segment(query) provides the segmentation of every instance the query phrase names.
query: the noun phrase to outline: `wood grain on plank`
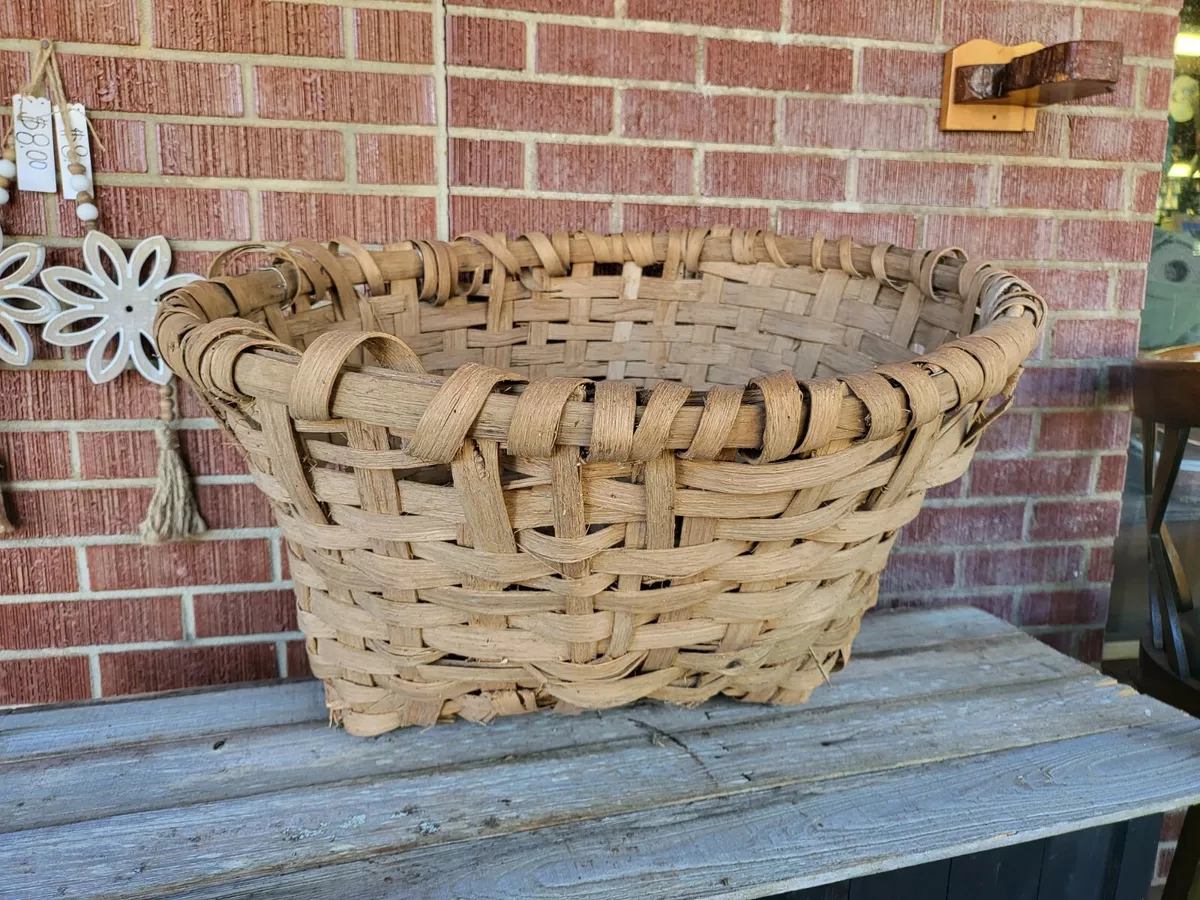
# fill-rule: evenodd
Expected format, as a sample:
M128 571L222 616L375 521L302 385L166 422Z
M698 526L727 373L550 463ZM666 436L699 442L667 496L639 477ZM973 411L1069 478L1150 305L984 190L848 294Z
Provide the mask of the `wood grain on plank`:
M816 692L806 705L786 708L739 703L721 697L695 711L651 701L624 710L570 717L544 712L521 718L505 717L485 727L463 723L421 731L395 731L365 742L319 723L246 730L179 741L112 748L106 752L44 757L10 764L0 776L0 833L125 813L251 795L337 781L456 766L579 748L622 741L645 741L649 729L677 735L700 728L732 727L776 719L791 728L812 731L829 718L816 713L863 703L876 705L951 692L963 693L1070 676L1093 676L1095 671L1024 637L1014 635L984 645L932 647L893 657L867 656L833 676L830 688Z
M289 874L255 877L233 884L206 884L184 894L160 894L192 900L342 900L351 893L358 900L417 900L470 897L474 900L607 900L689 898L756 898L1032 840L1159 812L1199 800L1200 724L1175 713L1169 722L870 775L712 799L488 839L469 851L461 844L445 844Z
M755 803L770 804L773 792L796 789L812 799L849 788L846 777L871 780L881 770L902 781L905 768L949 765L948 760L1175 718L1179 715L1154 701L1124 691L1093 675L881 704L865 703L815 712L801 729L790 716L730 727L703 727L676 735L648 724L644 741L572 749L445 771L437 769L114 817L9 834L0 845L0 871L14 874L8 886L28 897L35 887L61 897L85 897L96 884L120 884L130 894L161 896L197 880L221 881L257 873L293 871L442 843L460 843L494 835L633 814L690 820L689 804L739 804L738 795L755 795ZM972 807L958 807L958 819Z

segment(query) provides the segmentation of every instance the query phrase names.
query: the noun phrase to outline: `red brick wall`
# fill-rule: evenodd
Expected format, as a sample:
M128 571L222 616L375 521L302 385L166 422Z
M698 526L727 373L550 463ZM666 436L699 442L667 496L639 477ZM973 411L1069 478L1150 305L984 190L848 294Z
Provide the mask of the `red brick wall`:
M16 88L42 35L60 40L65 83L92 111L105 147L97 178L104 228L118 238L166 233L183 267L197 270L230 241L349 234L371 243L472 229L648 229L708 222L842 233L911 246L953 242L1003 260L1043 289L1055 311L1044 349L1020 388L1015 411L989 433L975 466L962 481L939 490L902 540L885 580L885 605L941 604L960 598L1010 618L1070 652L1096 658L1105 612L1129 418L1124 360L1134 352L1165 121L1178 2L937 0L484 0L390 3L384 7L260 0L110 0L100 12L86 0L43 0L0 6L0 97ZM137 545L135 530L153 482L155 389L130 375L102 388L89 385L77 358L44 347L32 371L0 371L0 451L9 505L23 529L0 545L0 703L54 701L303 672L278 533L237 458L193 402L185 403L184 445L212 533L202 542L151 549ZM1032 134L943 134L936 129L942 50L972 36L1017 41L1115 37L1127 43L1126 75L1114 96L1044 112ZM0 217L5 233L47 241L58 261L76 259L79 228L68 206L20 193Z

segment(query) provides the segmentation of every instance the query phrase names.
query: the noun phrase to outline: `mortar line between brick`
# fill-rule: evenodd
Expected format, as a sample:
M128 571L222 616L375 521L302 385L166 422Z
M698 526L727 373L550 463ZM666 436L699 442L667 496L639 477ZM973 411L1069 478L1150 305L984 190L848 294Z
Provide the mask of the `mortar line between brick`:
M277 666L280 678L284 678L288 677L288 672L287 647L286 641L280 640L276 640L274 646L276 656Z
M183 640L192 641L196 640L195 612L193 598L191 591L186 591L181 594L180 601L180 611L182 635Z
M450 233L449 121L447 45L448 37L447 6L444 0L433 0L432 9L433 76L436 126L436 147L434 156L436 189L435 195L437 232L440 239L449 241Z
M87 655L89 674L89 680L91 695L92 699L99 699L103 696L102 679L99 656L99 652L91 652Z

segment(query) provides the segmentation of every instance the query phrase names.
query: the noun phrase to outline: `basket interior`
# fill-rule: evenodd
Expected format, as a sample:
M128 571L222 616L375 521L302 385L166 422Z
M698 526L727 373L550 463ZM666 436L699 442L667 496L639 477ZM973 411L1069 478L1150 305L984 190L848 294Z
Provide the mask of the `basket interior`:
M931 351L958 332L964 301L952 292L928 297L914 283L895 287L872 278L854 278L839 270L816 271L805 264L783 268L767 263L702 262L696 271L669 276L662 265L598 264L577 262L565 275L552 276L539 269L531 274L541 291L504 272L461 272L457 291L441 306L418 300L418 280L391 281L385 294L360 297L354 305L302 297L284 309L267 309L267 325L284 342L302 350L320 333L333 329L385 331L399 336L419 355L428 373L446 375L467 362L486 364L534 379L555 376L583 377L594 381L624 379L644 388L669 379L701 391L713 385L744 385L756 377L788 369L799 379L849 375Z

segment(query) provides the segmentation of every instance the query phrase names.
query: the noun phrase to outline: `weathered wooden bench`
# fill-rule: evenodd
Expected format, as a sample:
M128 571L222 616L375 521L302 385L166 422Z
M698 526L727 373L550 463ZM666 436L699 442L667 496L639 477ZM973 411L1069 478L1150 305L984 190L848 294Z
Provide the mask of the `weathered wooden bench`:
M1200 722L1136 693L979 612L960 610L874 614L865 622L852 663L803 707L780 708L716 701L691 711L655 703L570 717L551 714L399 731L364 741L329 727L318 683L296 682L10 713L0 717L0 896L7 898L154 897L360 900L364 898L590 898L802 897L1126 900L1146 893L1161 812L1200 801Z

